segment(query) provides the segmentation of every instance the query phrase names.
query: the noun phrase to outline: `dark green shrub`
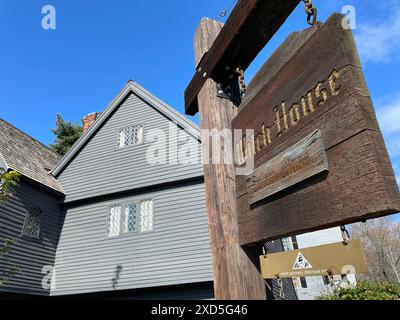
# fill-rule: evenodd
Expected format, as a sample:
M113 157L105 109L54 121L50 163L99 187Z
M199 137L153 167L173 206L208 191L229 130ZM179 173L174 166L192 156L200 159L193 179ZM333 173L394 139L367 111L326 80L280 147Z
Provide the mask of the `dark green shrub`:
M320 297L319 300L400 300L400 285L391 283L380 283L372 281L359 281L355 287L341 287L336 290L333 295Z

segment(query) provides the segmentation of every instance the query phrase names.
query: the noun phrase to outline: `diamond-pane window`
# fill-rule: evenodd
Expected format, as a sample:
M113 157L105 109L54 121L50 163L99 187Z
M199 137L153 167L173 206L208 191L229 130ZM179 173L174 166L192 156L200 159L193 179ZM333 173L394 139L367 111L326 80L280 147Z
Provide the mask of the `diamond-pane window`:
M136 204L132 203L133 204L129 204L125 207L124 226L124 231L125 233L130 232L136 232L137 230L137 215Z
M140 202L140 228L141 232L145 232L152 231L153 229L153 201L151 200L145 200Z
M133 145L138 144L142 144L143 142L143 125L139 124L140 125L137 125L130 127L130 144Z
M141 201L133 201L123 204L114 205L109 210L107 220L107 233L109 237L113 237L128 233L147 232L152 231L154 227L154 218L153 209L154 207L153 200L143 200Z
M42 212L43 211L39 208L32 208L27 211L27 213L23 230L23 235L34 238L39 238L40 232L40 216Z
M108 235L109 237L113 237L119 235L120 231L121 211L121 207L122 206L118 205L117 206L111 207L109 211L108 220Z
M124 129L121 129L119 133L119 146L120 148L124 148L128 146L142 144L143 142L143 126L142 124L138 124Z
M129 145L129 128L124 129L120 130L119 135L119 147L121 148L125 147Z

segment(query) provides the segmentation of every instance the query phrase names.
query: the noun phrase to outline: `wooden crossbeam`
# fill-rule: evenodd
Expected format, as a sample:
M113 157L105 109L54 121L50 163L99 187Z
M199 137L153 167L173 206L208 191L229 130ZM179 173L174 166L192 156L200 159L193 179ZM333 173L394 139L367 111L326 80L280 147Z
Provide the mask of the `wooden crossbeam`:
M185 112L189 115L195 115L198 111L198 106L197 97L205 82L208 78L212 78L216 83L225 83L231 80L235 75L234 70L239 67L243 70L246 70L253 60L278 30L295 8L301 0L239 0L219 35L208 52L202 58L198 64L195 74L185 92Z

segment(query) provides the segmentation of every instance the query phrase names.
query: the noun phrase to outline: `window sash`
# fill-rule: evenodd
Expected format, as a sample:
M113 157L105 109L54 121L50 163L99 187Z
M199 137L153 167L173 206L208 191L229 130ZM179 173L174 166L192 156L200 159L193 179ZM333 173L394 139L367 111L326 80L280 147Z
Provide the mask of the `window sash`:
M107 221L107 231L108 237L114 237L128 233L141 233L153 231L154 227L154 204L152 199L147 199L145 200L133 201L113 206L109 209Z
M110 237L114 237L119 235L120 234L120 230L121 210L122 209L121 205L117 205L115 206L114 206L109 209L108 220L108 236Z
M130 129L130 145L142 144L143 142L143 125L141 124L137 124L139 125L131 126Z
M148 232L153 230L153 219L154 221L153 212L153 201L151 200L142 200L140 203L140 228L141 232Z
M40 218L42 211L40 208L31 208L27 211L26 215L23 228L23 235L26 236L33 238L37 238L38 239L40 235Z
M143 135L144 131L143 124L138 124L120 130L119 133L119 140L118 142L119 148L124 148L129 146L143 144L144 138L143 140L144 133Z
M128 140L129 136L129 131L128 133L126 129L121 129L119 133L119 147L122 148L127 146L129 142Z
M123 232L125 233L132 232L136 232L137 230L137 218L138 220L137 211L137 205L134 203L130 203L125 206L124 211L124 215Z

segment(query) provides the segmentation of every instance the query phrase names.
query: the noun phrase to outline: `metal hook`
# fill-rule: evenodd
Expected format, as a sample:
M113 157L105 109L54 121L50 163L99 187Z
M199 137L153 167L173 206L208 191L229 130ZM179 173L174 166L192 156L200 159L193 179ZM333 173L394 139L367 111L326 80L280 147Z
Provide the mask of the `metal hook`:
M346 230L346 225L345 227L344 225L340 227L342 236L343 242L344 245L348 245L349 243L350 235L347 229Z
M267 258L267 250L266 245L265 243L262 247L262 250L264 258Z

